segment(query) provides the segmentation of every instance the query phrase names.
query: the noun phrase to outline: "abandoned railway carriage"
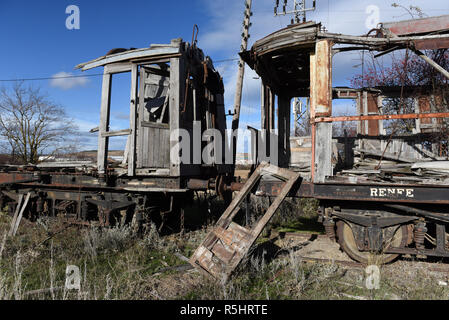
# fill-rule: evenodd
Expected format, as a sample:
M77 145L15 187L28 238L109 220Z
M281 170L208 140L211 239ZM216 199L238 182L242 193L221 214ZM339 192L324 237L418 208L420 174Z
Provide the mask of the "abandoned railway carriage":
M188 155L177 152L178 130L183 130L193 137L194 122L199 130L196 137L203 145L208 141L201 141L202 134L209 129L220 130L223 138L226 125L223 98L224 89L221 76L214 68L212 62L197 46L176 39L165 45L154 44L147 48L129 50L113 49L106 55L76 67L85 70L100 67L104 68L101 98L100 123L94 132L98 131L98 144L97 165L85 166L50 163L34 166L7 166L0 169L1 206L8 204L11 211L32 218L41 215L65 215L72 221L88 223L94 220L105 226L115 223L119 219L143 221L149 216L163 228L165 221L171 217L182 222L182 209L180 203L184 204L192 199L192 190L214 188L224 191L224 183L229 181L233 166L215 165L213 160L207 163L193 159L193 154ZM112 82L115 74L128 73L131 85L130 104L130 128L114 132L109 129ZM126 135L127 143L122 164L113 166L108 161L108 148L109 138Z
M447 111L447 97L429 94L424 87L337 88L332 86L333 57L351 51L377 51L379 56L398 50L406 50L411 54L416 54L445 78L449 78L449 72L421 52L425 49L447 49L449 45L449 16L381 24L381 28L373 30L367 35L358 37L325 32L319 23L311 22L291 25L255 42L251 50L240 54L244 59L262 78L262 129L275 130L275 102L278 102L277 127L279 134L279 154L285 156L279 165L294 171L301 171L305 164L297 162L304 159L292 156L300 150L309 152L307 172L302 172L303 179L296 196L320 199L320 216L329 237L339 242L342 249L355 260L367 263L372 253L382 253L381 260L387 262L402 254L448 257L447 226L449 222L449 185L447 149L447 139L429 142L428 133L442 131L449 115ZM311 126L311 136L290 138L290 128L291 100L296 97L308 98L310 102L308 113ZM414 113L389 114L385 112L382 101L392 97L414 100ZM393 119L412 119L414 132L402 137L394 131L387 134L383 127L384 121ZM333 99L355 99L357 116L336 117L332 115L332 103ZM342 121L357 121L357 137L350 142L348 137L332 137L332 126ZM266 182L259 185L259 194L274 195L279 193L280 183ZM335 147L335 141L344 143L345 163L341 167L336 166L339 155ZM352 160L358 154L358 161L346 161L352 156ZM368 167L371 156L373 167Z

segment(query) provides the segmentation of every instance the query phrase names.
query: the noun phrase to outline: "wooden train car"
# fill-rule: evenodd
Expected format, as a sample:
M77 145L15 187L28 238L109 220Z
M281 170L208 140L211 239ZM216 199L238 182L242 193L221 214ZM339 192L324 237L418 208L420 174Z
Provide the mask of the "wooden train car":
M171 215L179 221L182 211L179 204L192 200L192 190L215 188L224 190L223 185L231 182L232 165L227 165L212 156L205 161L200 153L211 138L202 140L207 130L216 130L225 138L226 123L223 97L224 89L221 76L214 68L212 61L195 44L191 44L175 38L168 44L156 44L140 49L113 49L104 56L76 66L82 70L103 67L103 77L99 127L92 131L98 132L98 144L97 163L93 165L69 165L61 163L48 163L35 166L5 166L0 169L1 206L8 205L12 213L20 214L32 219L41 215L64 215L74 221L85 223L96 221L102 225L111 225L118 221L136 219L143 222L150 216L162 226ZM110 131L111 100L113 77L120 73L128 73L131 86L128 130ZM108 161L109 139L125 135L127 139L123 162L114 166ZM190 139L190 145L198 144L199 155L179 148L180 139Z

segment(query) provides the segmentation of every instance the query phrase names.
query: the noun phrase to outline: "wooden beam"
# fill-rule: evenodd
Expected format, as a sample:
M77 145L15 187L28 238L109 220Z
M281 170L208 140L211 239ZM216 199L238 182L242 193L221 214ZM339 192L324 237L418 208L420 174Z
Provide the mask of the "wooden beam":
M449 79L449 72L442 67L441 66L419 50L413 50L419 57L425 61L434 68L442 74L447 78Z
M160 123L147 121L142 121L141 124L142 127L154 128L167 129L169 128L169 124L164 123Z
M445 15L443 16L432 17L417 19L400 21L396 22L392 22L382 23L382 28L388 29L392 34L399 36L417 34L430 33L438 31L449 30L449 15Z
M125 129L123 130L114 131L102 132L101 135L103 137L109 137L124 136L129 135L133 132L132 131L131 129Z
M332 96L333 92L332 87L332 43L329 41L320 41L316 43L315 53L316 51L315 78L314 90L316 106L315 107L315 114L319 116L330 116L332 113Z
M109 140L108 137L103 137L101 133L109 131L110 111L111 91L112 79L112 75L105 72L103 76L102 91L101 103L99 131L98 138L97 166L98 174L103 174L106 172L107 164L108 144Z
M21 207L21 209L16 221L15 222L14 228L12 231L12 232L11 236L15 236L17 232L25 210L28 204L31 194L29 191L24 202Z
M145 90L146 72L145 68L141 66L140 69L139 93L138 98L138 107L137 118L138 124L136 135L137 133L136 152L136 167L139 169L143 168L143 154L145 139L148 130L144 129L142 124L145 120Z
M332 97L333 93L332 86L332 42L327 40L316 42L315 52L311 54L310 59L310 115L312 123L315 123L315 118L324 115L331 116L332 112ZM311 170L312 178L314 182L323 182L327 176L332 176L332 124L326 124L318 123L312 126L312 157Z
M116 74L120 73L129 72L131 71L132 65L131 63L115 63L113 64L105 65L104 70L104 72L112 74Z
M138 65L133 63L131 73L131 89L130 112L130 125L131 131L129 138L128 163L128 176L131 177L135 175L135 171L136 163L135 159L136 153L136 142L137 120L138 93L138 82L139 78L138 69Z
M278 166L282 168L288 168L290 159L290 127L291 105L291 98L288 96L279 96L278 99L278 148L279 152L278 157L279 162Z
M19 213L22 203L23 198L23 194L20 194L17 202L17 206L11 222L10 230L8 234L8 236L12 236L15 228L16 223Z
M181 103L184 99L185 89L185 59L184 56L170 59L170 85L169 94L170 98L169 107L170 131L171 133L180 127L180 107ZM181 169L178 159L170 159L170 176L180 177L181 173ZM171 151L175 149L179 142L179 137L175 137L171 135L170 137L170 157L174 156L178 158L178 155L173 155Z

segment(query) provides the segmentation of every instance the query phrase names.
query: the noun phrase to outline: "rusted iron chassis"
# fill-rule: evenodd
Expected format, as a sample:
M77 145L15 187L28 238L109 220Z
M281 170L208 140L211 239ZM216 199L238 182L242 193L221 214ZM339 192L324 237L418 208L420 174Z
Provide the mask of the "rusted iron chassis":
M172 220L174 224L182 222L179 215L182 208L179 204L187 205L192 199L192 191L213 189L223 197L228 191L238 189L240 184L226 185L223 178L206 180L196 179L185 179L169 177L142 177L135 179L109 174L106 179L101 178L95 171L90 173L78 172L57 172L41 170L30 168L23 168L13 172L0 172L0 204L2 208L8 206L10 213L14 212L21 194L31 193L30 203L26 211L26 218L33 220L41 216L65 216L70 223L85 224L98 224L102 226L109 226L121 222L131 222L132 218L143 222L148 214L162 228L165 222Z
M449 187L434 185L417 185L379 184L359 181L354 183L331 182L321 183L302 182L301 186L291 192L289 197L312 198L318 199L320 203L319 219L324 225L327 235L334 240L337 236L334 232L337 221L344 221L351 224L355 240L360 251L375 251L387 254L408 254L420 256L426 256L449 257L449 252L446 246L446 225L449 221L449 213L447 209L449 202ZM400 226L408 227L408 239L398 247L392 245L387 248L382 247L386 229ZM257 190L256 195L273 197L277 196L283 185L282 181L262 181ZM424 246L424 237L427 232L434 234L433 245Z

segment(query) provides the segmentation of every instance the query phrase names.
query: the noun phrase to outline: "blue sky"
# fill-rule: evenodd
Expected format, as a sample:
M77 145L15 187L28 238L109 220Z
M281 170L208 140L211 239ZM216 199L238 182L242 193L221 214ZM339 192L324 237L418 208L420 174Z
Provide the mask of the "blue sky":
M199 24L199 46L215 61L237 57L240 45L241 27L245 0L144 1L140 0L116 1L64 1L22 1L0 0L0 37L3 49L0 53L0 80L7 79L46 77L70 74L78 75L102 73L101 68L82 73L73 67L79 63L99 57L112 48L147 47L152 43L169 43L171 39L180 37L187 41L191 40L193 24ZM35 86L39 86L55 101L61 104L83 132L80 149L96 149L96 134L88 136L87 131L98 125L101 88L101 77L86 77L56 81L47 80L29 82ZM394 1L382 0L362 0L357 2L348 0L317 0L318 10L308 15L311 20L321 21L329 31L358 35L368 32L365 22L368 16L365 9L371 4L380 8L380 21L402 20L411 18L404 9L390 7ZM273 17L274 0L253 0L253 11L250 44L269 33L286 26L290 17ZM243 93L243 104L241 118L241 127L248 125L260 128L259 99L260 82L251 70L247 69ZM127 76L122 76L112 85L124 89L114 92L112 110L112 126L127 128L126 115L129 111L129 86ZM358 70L352 66L359 64L359 56L345 54L334 58L334 85L348 85L348 79ZM225 97L226 109L232 109L237 67L237 61L215 63L224 78L226 92ZM413 5L419 6L430 16L449 14L449 4L447 0L417 1L396 0L400 4L407 7ZM68 30L64 24L68 15L65 11L68 5L77 5L80 10L80 30ZM350 102L336 103L336 108L344 111L350 107ZM111 148L119 146L123 141L112 142ZM0 85L10 85L6 81Z

